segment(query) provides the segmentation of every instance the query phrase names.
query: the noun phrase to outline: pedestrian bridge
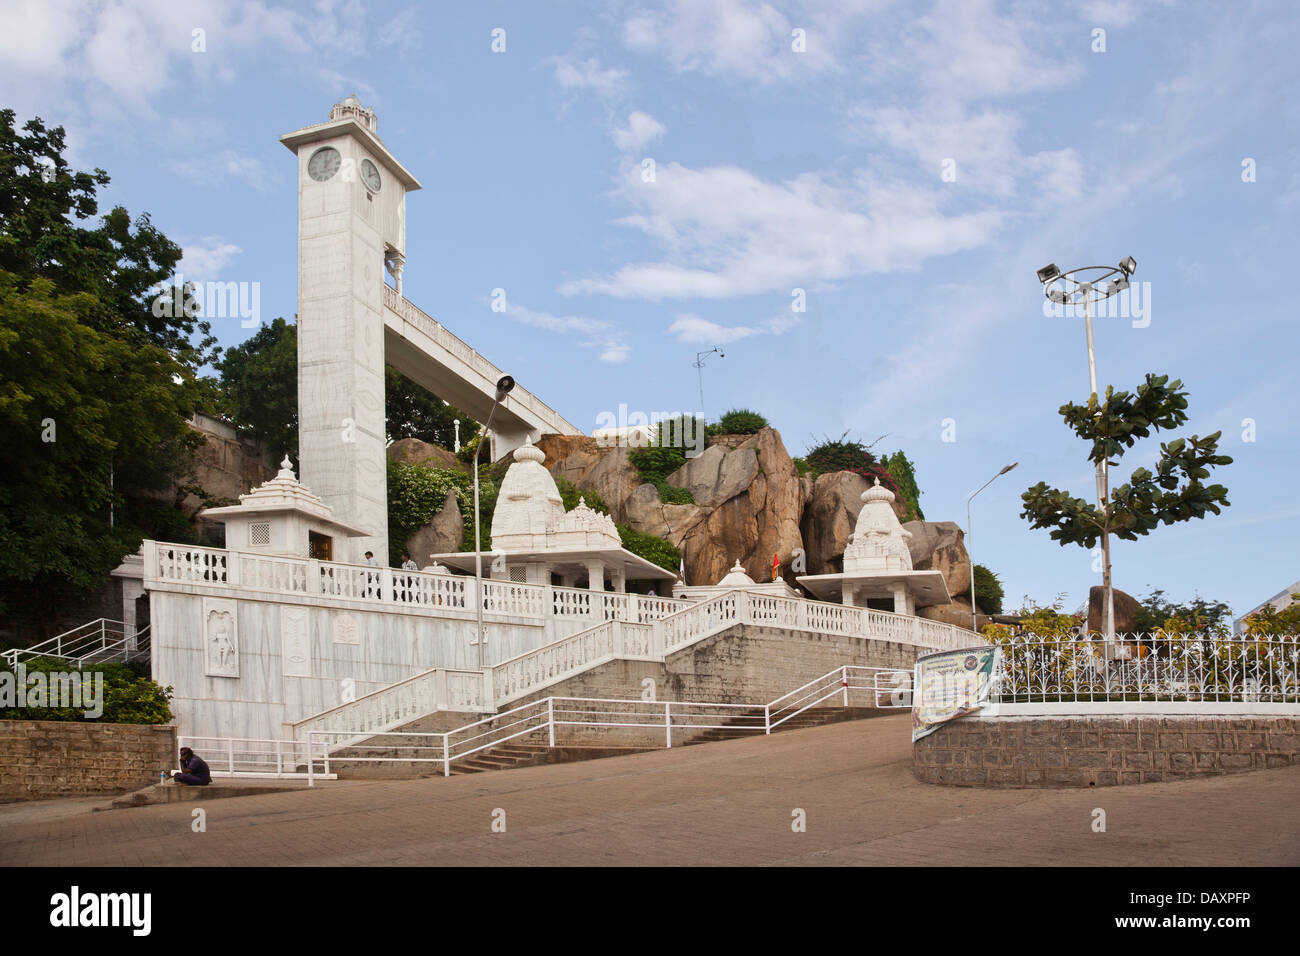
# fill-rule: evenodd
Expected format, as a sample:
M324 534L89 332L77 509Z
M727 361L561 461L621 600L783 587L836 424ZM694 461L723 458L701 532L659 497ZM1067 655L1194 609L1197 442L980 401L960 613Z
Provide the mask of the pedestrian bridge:
M391 287L385 284L383 291L385 331L385 361L412 381L459 408L481 423L486 422L494 401L497 381L506 373ZM493 419L494 444L491 456L495 460L542 434L582 435L582 431L522 386L516 386L502 402Z

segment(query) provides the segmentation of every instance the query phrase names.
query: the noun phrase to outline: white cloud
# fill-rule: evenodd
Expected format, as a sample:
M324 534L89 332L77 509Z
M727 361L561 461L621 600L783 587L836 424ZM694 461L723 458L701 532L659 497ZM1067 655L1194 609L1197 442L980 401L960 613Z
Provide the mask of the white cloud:
M624 23L623 38L626 47L638 53L662 56L678 71L702 73L764 83L790 77L799 70L816 71L830 64L825 48L816 53L816 37L808 39L809 52L797 53L792 49L792 30L797 26L771 4L747 0L673 0L662 10L637 12Z
M210 281L222 276L222 271L231 260L243 251L240 247L227 242L216 236L207 236L200 239L182 244L183 256L177 271L183 273L187 280L198 281Z
M549 61L553 66L555 78L566 91L582 91L589 90L604 98L615 98L625 90L628 72L614 68L602 69L598 60L591 58L578 60L570 56L556 56Z
M942 190L886 180L864 173L848 184L835 184L817 174L806 174L781 183L766 182L747 170L729 166L695 170L675 163L659 166L656 183L642 183L639 165L624 164L620 193L636 211L619 221L659 241L665 247L665 260L628 264L609 277L571 281L560 288L565 295L583 292L651 299L700 297L718 298L804 286L813 281L917 267L926 258L976 247L986 241L998 227L1001 214L991 211L944 215Z
M799 324L798 318L791 314L778 315L755 326L724 326L691 313L681 313L676 316L668 331L676 336L680 343L689 344L723 345L753 336L766 334L780 335Z
M559 335L576 337L579 345L585 348L600 348L600 361L621 365L630 356L631 348L624 341L612 322L581 316L557 316L549 312L534 310L515 304L509 304L505 314L511 319L526 325Z
M270 175L263 161L227 149L215 152L168 161L166 167L183 178L200 185L217 185L231 180L244 182L260 190L269 189L269 183L280 177Z
M615 129L612 134L613 141L620 151L637 150L661 138L667 129L653 117L640 111L634 111L629 115L627 126Z

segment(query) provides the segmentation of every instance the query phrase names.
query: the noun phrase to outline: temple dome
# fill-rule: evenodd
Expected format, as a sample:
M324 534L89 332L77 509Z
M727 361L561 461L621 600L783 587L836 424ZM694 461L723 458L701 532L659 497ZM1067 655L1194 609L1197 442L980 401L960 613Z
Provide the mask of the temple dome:
M755 583L745 571L738 560L730 570L728 574L718 582L718 587L724 587L743 588L755 586Z
M508 553L560 549L601 548L621 548L621 540L612 518L589 507L583 499L571 512L566 513L555 480L544 466L545 454L533 445L525 444L513 452L514 462L507 471L501 485L491 527L493 547Z
M861 494L862 505L852 539L844 553L844 572L912 570L912 561L907 541L911 533L902 528L892 506L895 496L889 489L882 487L876 477L874 485Z

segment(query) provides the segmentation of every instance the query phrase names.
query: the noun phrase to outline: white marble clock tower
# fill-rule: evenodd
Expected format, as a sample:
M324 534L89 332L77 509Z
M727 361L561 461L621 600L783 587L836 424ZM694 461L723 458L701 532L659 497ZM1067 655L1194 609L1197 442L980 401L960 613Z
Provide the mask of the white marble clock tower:
M298 157L299 209L298 248L298 367L300 480L332 508L338 520L367 532L367 536L337 542L334 561L360 562L365 551L370 549L381 564L387 564L387 524L385 452L385 332L383 294L386 268L393 276L400 295L405 249L405 194L422 186L392 155L377 136L377 119L353 94L331 108L329 121L284 135L280 141Z

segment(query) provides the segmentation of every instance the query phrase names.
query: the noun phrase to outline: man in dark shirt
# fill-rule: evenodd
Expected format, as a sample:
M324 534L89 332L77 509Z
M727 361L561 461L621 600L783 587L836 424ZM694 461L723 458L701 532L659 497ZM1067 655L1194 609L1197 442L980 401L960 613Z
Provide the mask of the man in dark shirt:
M196 785L207 785L211 783L211 775L208 765L188 747L182 747L180 751L180 763L183 771L173 775L173 779L177 784Z

